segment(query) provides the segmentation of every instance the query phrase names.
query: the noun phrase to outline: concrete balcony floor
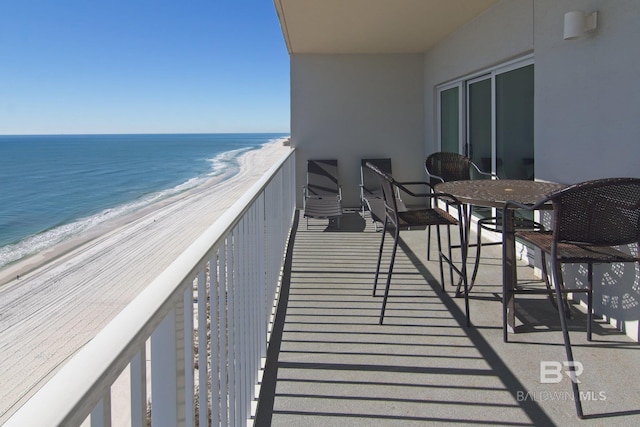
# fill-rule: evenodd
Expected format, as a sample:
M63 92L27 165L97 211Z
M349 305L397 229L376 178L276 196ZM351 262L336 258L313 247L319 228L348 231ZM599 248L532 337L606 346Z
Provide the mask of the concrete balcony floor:
M511 426L534 425L640 425L640 400L638 396L640 345L596 317L592 342L586 342L584 310L573 304L570 323L574 357L584 365L580 388L589 399L582 401L586 420L577 419L569 380L566 376L558 383L540 383L540 361L563 361L565 357L557 312L545 295L517 295L516 308L519 325L507 344L502 340L501 267L501 246L484 247L479 276L470 296L472 327L466 328L462 298L454 298L454 288L448 283L446 294L441 291L437 261L426 260L426 230L402 231L384 324L377 324L382 298L371 295L380 235L357 211L345 214L340 229L324 220L310 220L308 230L301 214L295 237L289 279L283 287L255 424L279 426L317 426L502 425ZM532 268L519 266L519 280L534 279ZM385 254L389 254L392 239L388 235ZM382 266L387 268L388 256Z

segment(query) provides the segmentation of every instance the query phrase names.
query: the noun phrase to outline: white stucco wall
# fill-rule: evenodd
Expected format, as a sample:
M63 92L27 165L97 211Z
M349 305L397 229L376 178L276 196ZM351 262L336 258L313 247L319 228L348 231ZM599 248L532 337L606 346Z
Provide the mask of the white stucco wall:
M640 176L640 169L636 160L640 155L640 85L636 83L640 70L640 2L633 0L505 0L458 31L425 55L425 155L436 149L435 86L533 52L535 68L535 161L537 178L566 183L613 176ZM563 41L563 22L565 13L572 10L599 11L598 30L579 40Z
M636 0L565 0L537 0L535 14L535 55L536 175L549 180L570 183L605 177L624 176L640 177L640 155L640 86L637 81L640 71L640 2ZM640 317L640 273L636 264L620 264L618 268L612 269L597 265L594 270L594 310L625 330L627 334L636 340L640 339L639 321ZM583 38L566 42L562 37L564 13L573 10L598 11L598 30ZM566 271L571 280L584 281L584 273L575 268Z
M535 57L536 175L551 180L569 183L602 177L623 176L640 176L638 160L640 156L640 85L637 80L640 75L640 2L636 0L535 0ZM599 11L598 30L584 38L570 41L563 40L563 25L564 13L572 10Z
M297 182L302 186L306 181L306 160L316 158L337 158L345 207L359 207L360 158L391 157L394 174L400 179L423 179L422 159L424 134L423 55L291 55L291 143L297 150ZM297 204L301 207L301 191L299 191Z
M426 115L425 126L425 156L437 150L436 105L436 86L477 72L512 59L530 54L533 49L533 0L508 0L491 9L468 24L434 48L425 55L425 111Z

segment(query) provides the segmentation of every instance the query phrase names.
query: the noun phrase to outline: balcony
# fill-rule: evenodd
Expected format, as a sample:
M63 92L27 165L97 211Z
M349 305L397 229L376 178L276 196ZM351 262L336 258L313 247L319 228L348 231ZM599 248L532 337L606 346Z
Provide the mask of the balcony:
M72 359L8 421L6 425L120 425L113 420L127 411L131 425L169 425L222 425L422 425L427 424L558 425L586 424L633 425L640 420L636 372L640 346L602 320L594 322L594 341L587 344L581 307L575 305L571 322L575 357L585 366L580 378L584 410L593 420L581 421L576 418L569 381L562 370L558 379L551 373L541 378L541 362L561 363L564 352L555 309L544 296L518 296L516 310L523 323L505 344L502 340L501 313L501 257L499 249L484 248L480 273L471 298L472 328L465 327L462 303L449 284L445 293L439 288L437 262L426 259L426 233L421 230L403 231L384 326L377 325L381 298L370 295L380 235L358 210L345 212L340 229L322 220L311 220L307 229L294 208L294 153L283 160L124 311ZM517 274L522 282L534 281L533 270L522 263ZM124 390L115 387L122 372L131 374Z
M454 288L449 285L445 294L441 291L437 262L426 260L426 231L402 231L402 243L396 263L384 324L378 325L381 298L371 295L380 235L357 211L346 215L339 230L319 220L297 228L289 276L283 287L262 390L257 425L420 425L425 423L467 425L585 425L576 418L568 376L558 382L541 383L540 361L558 362L564 360L564 350L557 312L545 295L517 295L516 308L520 325L507 344L502 340L501 295L501 250L495 246L483 248L479 275L471 294L472 328L465 328L463 299L454 297ZM636 362L640 347L602 320L594 322L594 342L586 342L584 309L574 305L571 323L574 355L585 367L580 377L585 413L593 416L595 424L623 425L640 419L635 389ZM521 282L539 286L531 268L522 263L517 274Z

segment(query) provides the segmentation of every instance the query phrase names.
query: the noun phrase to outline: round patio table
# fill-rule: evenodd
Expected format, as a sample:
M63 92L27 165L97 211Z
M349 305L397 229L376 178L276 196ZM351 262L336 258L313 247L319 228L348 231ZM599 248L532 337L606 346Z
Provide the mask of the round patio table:
M453 195L459 200L464 203L472 205L498 208L502 209L507 201L516 201L523 204L532 205L545 196L549 194L565 187L566 185L550 182L523 180L509 180L505 179L489 180L479 180L453 181L437 184L435 187L438 192L448 193Z
M549 194L564 188L564 184L550 182L523 180L479 180L452 181L441 183L435 186L436 191L453 195L461 202L469 205L489 207L503 209L506 201L514 201L528 205L533 205L539 200ZM506 335L507 331L511 332L515 331L514 289L517 280L516 273L516 260L514 222L514 210L509 209L503 212L503 314L505 321L504 340L507 340ZM548 209L552 208L549 203Z

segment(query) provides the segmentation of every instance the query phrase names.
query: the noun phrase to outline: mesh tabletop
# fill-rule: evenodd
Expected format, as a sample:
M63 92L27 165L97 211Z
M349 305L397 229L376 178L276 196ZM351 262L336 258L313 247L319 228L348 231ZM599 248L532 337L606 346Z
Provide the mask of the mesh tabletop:
M502 208L506 201L514 201L530 205L534 204L546 195L561 189L566 185L557 183L525 180L477 180L455 181L442 183L435 186L436 191L451 194L457 198L462 202L478 206L482 206Z

